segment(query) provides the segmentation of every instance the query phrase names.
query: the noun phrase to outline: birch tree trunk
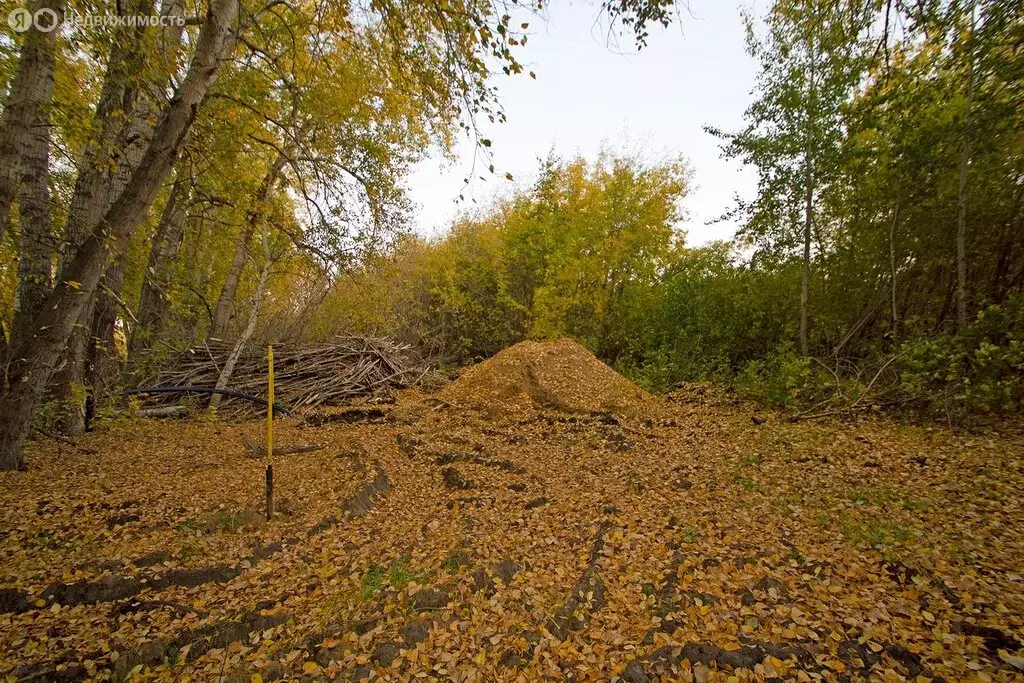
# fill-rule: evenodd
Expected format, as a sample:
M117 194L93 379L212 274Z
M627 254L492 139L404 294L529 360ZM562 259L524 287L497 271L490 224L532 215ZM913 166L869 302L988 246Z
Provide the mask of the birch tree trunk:
M36 323L36 333L31 341L12 350L7 384L0 399L0 461L0 469L10 470L22 468L24 441L34 419L38 401L85 304L94 294L110 251L119 252L126 240L141 221L171 169L199 108L214 79L220 64L234 44L230 30L238 11L238 0L213 0L196 42L196 49L187 75L155 127L153 138L129 184L100 221L99 228L85 240L66 269L66 276L51 293Z
M179 254L184 235L184 227L188 212L191 187L186 179L179 177L174 184L159 223L147 263L137 314L138 322L132 334L129 349L129 362L136 365L139 355L149 349L163 329L170 307L169 290L172 283L172 271Z
M52 229L51 204L49 185L49 115L46 104L52 93L53 52L49 52L49 78L42 99L44 103L37 113L35 124L27 140L21 163L21 175L19 191L19 219L20 235L18 257L18 288L11 333L11 347L17 347L24 343L34 331L33 324L53 287L52 259L55 243Z
M22 154L29 146L29 141L40 112L50 101L52 93L54 54L57 30L39 31L33 24L26 33L17 68L0 119L0 240L10 227L10 210L17 191ZM63 17L65 0L42 0L31 4L30 11L34 13L42 8L52 10L59 17Z
M249 244L261 222L266 218L267 202L287 160L283 152L279 154L265 175L253 200L253 204L248 213L248 218L236 244L231 264L217 302L210 327L207 335L207 339L220 339L225 335L230 318L239 281L245 265Z
M972 106L974 95L974 43L975 21L975 2L971 0L969 5L970 21L970 34L968 42L968 84L958 194L958 222L956 243L957 253L957 324L959 329L963 329L968 325L967 304L966 230L966 195Z
M810 255L813 222L814 176L814 151L813 147L814 131L814 115L816 104L816 64L817 60L816 47L812 36L809 49L810 53L808 112L804 166L805 174L805 211L803 235L802 273L801 282L799 339L802 356L809 356L809 301Z
M897 276L895 246L895 233L898 221L899 213L899 204L897 203L894 208L892 221L889 236L890 264L890 290L891 306L892 328L893 340L897 339L899 320L897 306Z
M235 367L248 342L255 330L263 296L269 274L270 262L269 258L264 261L260 273L256 292L246 326L235 343L230 354L223 367L216 383L215 388L219 390L225 389L230 381ZM214 392L211 396L209 407L218 409L223 395Z

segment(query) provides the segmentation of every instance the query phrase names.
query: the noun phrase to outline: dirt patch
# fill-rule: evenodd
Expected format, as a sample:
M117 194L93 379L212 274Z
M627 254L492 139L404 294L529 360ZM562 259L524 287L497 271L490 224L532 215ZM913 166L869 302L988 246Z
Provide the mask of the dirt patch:
M0 590L0 613L18 613L26 611L31 607L25 593L17 589L9 587L2 587Z
M304 426L318 427L330 424L352 424L368 422L382 422L390 415L390 410L377 407L356 407L333 412L317 411L306 416L303 420Z
M602 524L597 530L586 569L573 588L569 597L559 610L549 619L546 628L554 636L560 640L565 640L571 632L583 629L590 614L602 608L605 603L605 585L598 572L596 564L604 544L604 535L610 525Z
M136 665L146 667L165 660L176 661L186 645L189 649L184 657L187 661L197 658L214 648L223 648L234 642L247 640L250 633L267 629L283 623L289 619L289 615L281 614L268 615L246 614L234 620L219 621L212 624L183 632L174 639L151 641L121 654L114 665L113 680L123 680Z
M462 490L467 490L475 488L475 483L463 477L459 471L452 467L448 467L441 471L445 484L448 488Z
M391 486L390 480L380 464L376 461L375 465L376 475L374 479L363 487L344 503L343 510L348 514L354 517L359 517L368 514L378 497L387 493Z
M498 589L494 579L500 579L505 586L509 585L519 570L518 565L506 558L488 568L478 567L472 574L473 583L472 588L473 592L485 591L485 595L489 598L493 596Z
M137 578L109 576L92 582L83 579L72 583L57 583L50 586L43 592L43 598L49 602L67 606L105 602L123 599L135 596L142 590L143 585Z
M973 624L965 621L960 621L952 625L953 632L958 632L968 636L981 638L983 642L983 647L989 654L996 655L1000 649L1010 652L1016 652L1024 646L1020 641L1010 634L1000 629Z
M166 562L172 559L171 553L163 550L158 550L141 556L132 561L135 566L141 568L145 568Z
M479 409L494 417L524 412L536 409L550 409L573 413L606 413L639 414L656 402L651 396L600 361L584 347L568 338L547 342L521 342L466 370L461 377L438 394L441 399L456 406Z
M412 598L412 608L417 611L429 611L442 609L447 605L451 598L447 591L425 588L418 591Z

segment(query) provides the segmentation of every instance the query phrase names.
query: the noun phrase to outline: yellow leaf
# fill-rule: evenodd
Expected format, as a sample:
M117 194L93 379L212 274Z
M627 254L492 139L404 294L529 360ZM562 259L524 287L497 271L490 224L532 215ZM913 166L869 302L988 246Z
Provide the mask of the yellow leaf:
M303 669L304 673L311 674L316 672L319 668L316 662L309 661L303 664Z
M257 673L250 675L250 682L253 683L263 683L263 681L261 675Z

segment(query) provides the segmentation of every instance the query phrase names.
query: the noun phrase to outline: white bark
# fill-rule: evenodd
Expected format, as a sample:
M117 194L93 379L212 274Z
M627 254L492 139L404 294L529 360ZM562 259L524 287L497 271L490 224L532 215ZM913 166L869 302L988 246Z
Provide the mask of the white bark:
M966 195L970 137L971 113L974 95L974 43L975 21L975 2L971 0L969 5L970 21L970 34L968 42L968 79L967 94L958 195L958 223L956 243L957 253L957 322L959 330L965 328L968 322L967 309L966 229Z
M34 338L11 351L9 383L0 397L0 413L6 417L0 421L0 469L16 469L21 466L24 440L32 422L40 395L57 363L86 302L93 296L111 251L118 252L132 232L141 221L169 173L202 101L212 84L220 64L233 44L231 29L238 12L238 0L213 0L197 40L195 53L186 77L155 128L152 142L124 191L100 222L98 230L85 240L66 269L66 276L50 295L38 320Z

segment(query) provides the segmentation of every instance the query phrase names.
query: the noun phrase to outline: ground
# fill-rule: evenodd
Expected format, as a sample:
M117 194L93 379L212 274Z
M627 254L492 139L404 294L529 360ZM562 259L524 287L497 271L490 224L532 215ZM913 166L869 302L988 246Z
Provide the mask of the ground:
M1024 433L1010 426L972 432L901 424L879 416L858 420L794 423L706 387L695 387L664 399L648 397L620 414L525 407L499 415L445 398L404 397L397 407L278 419L278 445L322 444L320 451L278 456L274 463L278 513L269 524L261 519L265 461L250 457L242 438L262 439L263 422L201 417L185 421L107 419L71 446L42 437L28 448L28 472L0 475L0 674L13 679L260 680L450 679L455 680L1021 680L1024 635Z

